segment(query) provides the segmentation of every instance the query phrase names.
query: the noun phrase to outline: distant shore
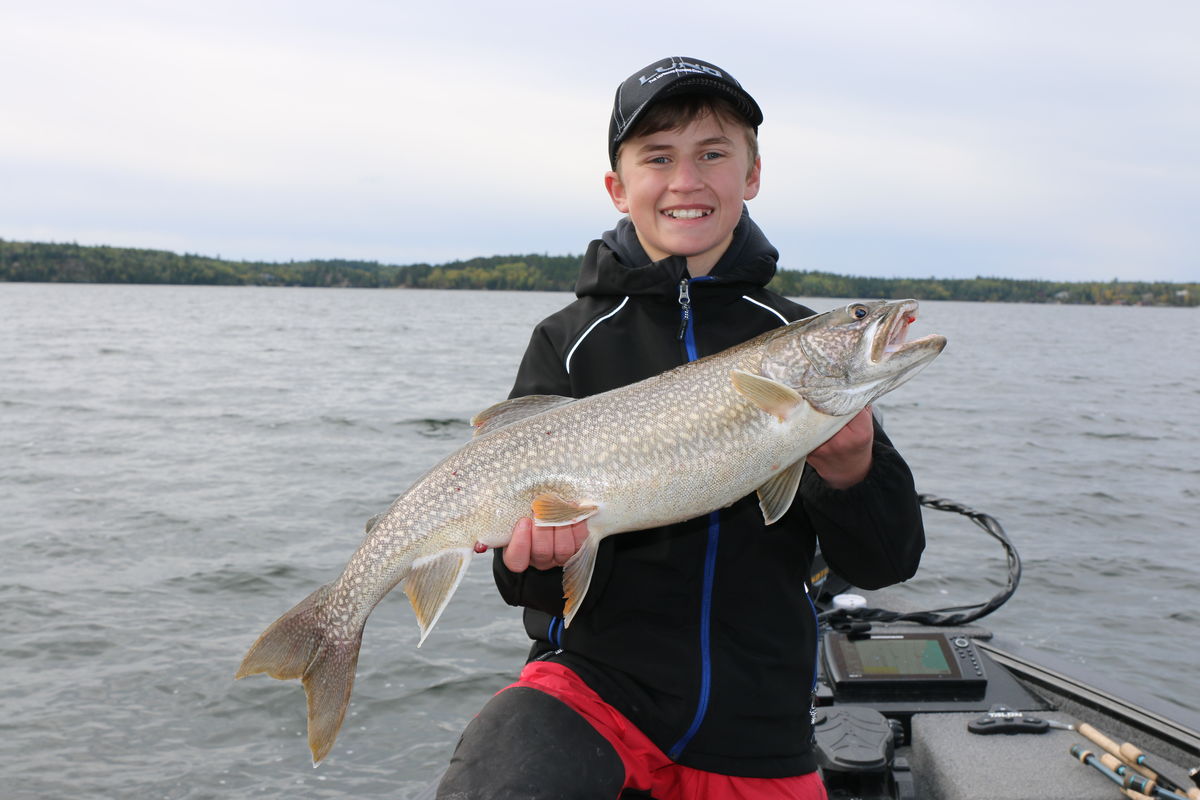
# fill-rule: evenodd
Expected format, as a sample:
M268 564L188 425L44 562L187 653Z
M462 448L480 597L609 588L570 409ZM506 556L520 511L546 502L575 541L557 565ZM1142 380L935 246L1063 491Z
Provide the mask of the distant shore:
M158 250L56 243L17 242L0 239L0 282L79 282L83 283L378 288L417 288L538 291L573 291L582 256L537 254L489 256L440 264L387 265L372 261L332 260L277 262L238 261ZM1114 281L1068 282L979 277L968 279L911 278L880 278L780 269L769 287L785 295L807 297L909 298L932 300L1197 307L1200 303L1200 283Z

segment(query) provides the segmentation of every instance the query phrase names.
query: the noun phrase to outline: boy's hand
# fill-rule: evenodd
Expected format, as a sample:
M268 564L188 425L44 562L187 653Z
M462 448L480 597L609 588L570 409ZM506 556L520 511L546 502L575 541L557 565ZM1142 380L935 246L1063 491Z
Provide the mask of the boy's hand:
M586 521L560 526L535 526L529 517L520 519L515 526L509 543L505 546L502 558L504 564L512 572L523 572L530 566L543 570L562 566L582 545L588 534Z
M830 486L836 489L845 489L862 481L869 472L872 463L873 433L874 428L870 406L854 417L833 437L808 455L807 461Z

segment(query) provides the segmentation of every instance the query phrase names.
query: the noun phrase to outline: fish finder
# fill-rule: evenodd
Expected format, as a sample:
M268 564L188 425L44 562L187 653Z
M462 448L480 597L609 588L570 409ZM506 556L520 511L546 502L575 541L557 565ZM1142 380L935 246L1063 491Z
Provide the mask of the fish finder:
M970 639L964 636L951 636L939 631L850 633L826 632L823 642L823 654L826 676L835 696L840 699L929 698L979 697L985 693L987 680L980 657Z

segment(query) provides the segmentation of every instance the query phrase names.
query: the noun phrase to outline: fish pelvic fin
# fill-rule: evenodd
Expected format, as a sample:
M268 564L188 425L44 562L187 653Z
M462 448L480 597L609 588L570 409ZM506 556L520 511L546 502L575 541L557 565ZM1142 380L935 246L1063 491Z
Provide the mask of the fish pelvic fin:
M425 640L442 614L466 573L473 548L457 548L442 551L434 555L415 560L410 572L404 580L404 592L408 597L418 621L421 633L418 646Z
M596 505L576 502L567 500L556 494L550 493L545 493L535 497L531 504L534 523L539 526L556 526L573 524L584 520L596 514L600 508Z
M777 473L758 489L757 493L765 524L769 525L779 520L788 510L793 502L798 489L805 465L805 460L801 459L785 469Z
M327 756L342 725L352 691L362 636L363 624L348 634L330 630L322 620L322 611L332 588L330 584L318 589L269 626L249 650L235 675L238 679L261 672L278 679L300 678L306 693L308 740L315 767Z
M791 413L805 402L802 396L792 388L772 379L736 368L730 372L730 379L736 391L752 404L782 421L786 420Z
M495 404L475 415L470 422L474 429L473 435L477 437L490 433L504 426L566 404L574 402L574 398L554 395L529 395L503 401Z
M565 626L569 626L579 609L588 590L595 566L600 541L602 538L590 532L579 550L567 560L563 568L564 609L563 616Z

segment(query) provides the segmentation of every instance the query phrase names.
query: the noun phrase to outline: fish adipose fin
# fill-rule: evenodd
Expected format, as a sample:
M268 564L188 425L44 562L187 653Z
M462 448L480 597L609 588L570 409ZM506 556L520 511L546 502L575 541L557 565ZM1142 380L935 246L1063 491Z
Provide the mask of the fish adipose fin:
M588 590L594 569L599 545L601 538L590 532L581 547L565 564L563 570L564 609L563 616L565 626L569 626L580 606Z
M531 503L534 523L539 526L552 526L574 524L597 514L598 506L590 504L583 504L569 501L556 494L548 493L537 496Z
M552 395L529 395L508 400L495 404L474 416L469 423L474 427L474 437L481 436L518 421L566 404L573 402L574 398Z
M777 418L781 421L785 421L795 409L804 403L803 397L793 389L776 381L762 376L741 370L731 370L730 377L735 390L755 406Z
M460 584L468 567L473 548L457 548L440 552L432 556L415 560L410 572L404 580L404 591L409 599L421 630L418 647L429 634Z
M308 742L315 766L327 756L342 724L350 699L362 637L362 625L350 635L328 631L322 611L330 592L331 583L318 589L271 625L248 651L235 676L239 679L262 671L277 679L301 678L307 699Z
M758 489L757 493L765 524L770 525L777 521L787 512L794 500L805 465L806 460L802 459L775 475Z

